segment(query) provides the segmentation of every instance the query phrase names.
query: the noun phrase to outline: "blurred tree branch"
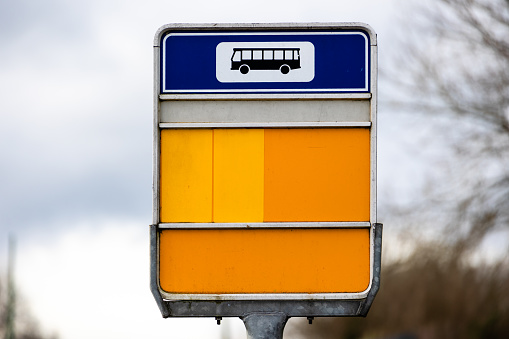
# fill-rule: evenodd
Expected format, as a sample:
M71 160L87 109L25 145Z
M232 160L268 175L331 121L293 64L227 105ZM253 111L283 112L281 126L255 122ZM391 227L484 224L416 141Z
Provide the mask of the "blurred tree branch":
M323 338L384 338L388 339L403 338L509 338L509 264L507 255L485 265L474 264L471 259L487 236L497 231L509 232L509 0L436 0L420 3L418 11L404 12L413 22L404 29L404 47L395 51L397 55L392 66L385 69L383 74L397 90L390 109L416 118L415 130L427 128L431 131L418 143L421 148L435 148L438 158L427 164L436 175L419 197L411 197L405 206L393 206L399 216L390 215L391 222L398 218L410 235L405 244L413 243L412 251L397 261L385 264L382 271L381 288L367 319L318 319L313 326L303 325L299 327L304 337ZM420 230L432 228L433 236L426 239L418 238Z
M407 97L393 106L404 111L418 113L425 119L439 121L439 127L436 134L428 137L438 139L444 153L448 153L449 173L425 198L427 202L418 201L422 211L441 210L446 217L438 220L447 225L449 240L455 244L458 257L477 247L488 234L498 229L509 229L509 0L435 0L431 8L421 8L422 17L414 35L420 38L407 41L397 61L398 68L404 81L399 83ZM431 212L432 219L436 217L435 212Z

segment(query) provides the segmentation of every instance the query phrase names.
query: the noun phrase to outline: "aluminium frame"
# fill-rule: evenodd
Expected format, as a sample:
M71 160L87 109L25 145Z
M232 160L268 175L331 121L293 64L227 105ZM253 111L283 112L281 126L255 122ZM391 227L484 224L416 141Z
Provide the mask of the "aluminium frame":
M244 318L252 314L282 314L284 319L291 317L315 317L366 316L380 285L382 230L383 226L377 223L376 198L376 179L377 99L377 41L375 32L367 25L360 23L319 23L297 24L172 24L161 27L155 35L154 46L154 99L153 174L153 222L150 228L150 241L151 273L150 284L152 292L163 317L239 317ZM159 178L160 130L166 128L219 128L274 128L291 127L295 128L358 127L370 129L370 221L362 223L270 223L248 224L244 223L230 224L197 224L159 223ZM162 291L159 285L159 234L163 229L174 228L226 228L261 227L316 227L370 227L370 286L362 293L282 294L202 295L172 295ZM247 31L268 31L278 32L311 30L361 30L369 36L370 73L369 71L370 93L343 93L261 94L257 93L241 94L203 94L171 94L161 93L160 73L161 69L161 43L163 36L173 31L220 31L224 32ZM234 123L168 123L160 122L160 113L161 101L177 101L226 100L370 100L370 122L323 123Z

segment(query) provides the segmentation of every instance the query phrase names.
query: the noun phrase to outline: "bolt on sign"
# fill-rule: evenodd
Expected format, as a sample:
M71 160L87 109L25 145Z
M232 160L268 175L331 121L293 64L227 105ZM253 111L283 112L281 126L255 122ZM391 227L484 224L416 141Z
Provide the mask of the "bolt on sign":
M349 316L366 314L379 287L381 228L376 216L377 58L376 35L368 25L356 23L335 24L173 24L160 27L155 38L153 224L151 228L151 288L163 316L208 316L212 317L239 316L257 312L280 312L288 316Z

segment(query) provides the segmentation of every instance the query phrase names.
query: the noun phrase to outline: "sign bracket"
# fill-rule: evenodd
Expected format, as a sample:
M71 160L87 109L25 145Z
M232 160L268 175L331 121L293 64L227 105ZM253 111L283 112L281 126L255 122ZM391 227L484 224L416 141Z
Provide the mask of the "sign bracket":
M246 330L248 339L283 339L283 330L289 318L286 314L279 312L277 313L252 313L240 318L243 320Z

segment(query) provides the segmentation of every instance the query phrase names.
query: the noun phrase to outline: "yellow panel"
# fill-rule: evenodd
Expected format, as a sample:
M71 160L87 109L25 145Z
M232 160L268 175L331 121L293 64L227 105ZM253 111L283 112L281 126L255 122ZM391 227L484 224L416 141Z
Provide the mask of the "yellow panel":
M214 133L214 160L213 217L214 222L263 222L263 188L264 182L263 178L264 168L264 131L260 129L216 129Z
M212 130L161 130L160 180L160 222L212 222Z
M370 275L369 229L241 229L205 230L163 230L160 235L160 285L163 290L170 293L209 294L238 293L346 293L362 292L368 288Z
M304 221L369 221L370 217L370 136L369 129L361 128L345 128L343 129L273 129L265 131L264 218L265 222Z

